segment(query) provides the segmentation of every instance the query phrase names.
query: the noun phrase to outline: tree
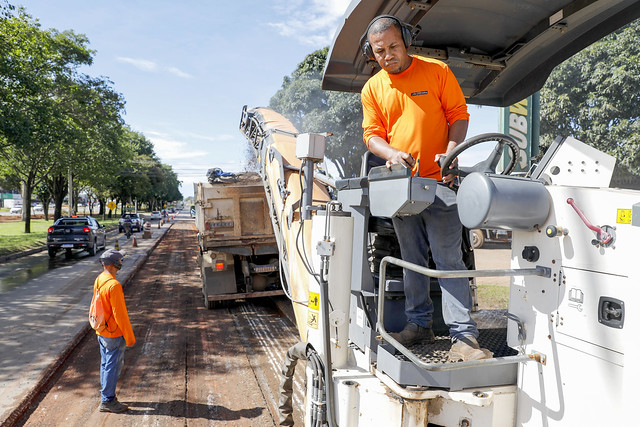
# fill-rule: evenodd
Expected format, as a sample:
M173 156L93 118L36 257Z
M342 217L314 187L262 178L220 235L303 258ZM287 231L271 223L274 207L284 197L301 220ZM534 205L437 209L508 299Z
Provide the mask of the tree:
M638 107L640 103L640 21L635 21L586 48L559 66L553 71L541 92L541 145L548 146L556 136L572 136L616 157L624 168L635 174L640 173L640 111Z
M306 56L291 75L284 78L282 88L270 99L270 107L279 112L289 119L300 132L330 132L334 135L328 138L325 155L335 166L341 177L352 177L358 175L360 170L360 159L366 148L362 140L362 111L359 94L325 91L321 90L321 79L329 48L325 47Z
M78 71L81 65L91 65L94 52L89 49L86 36L69 31L45 30L21 8L16 9L5 0L0 0L0 174L17 179L21 187L25 206L29 206L34 191L46 202L52 197L56 205L54 219L62 215L62 202L67 192L68 176L74 180L74 194L78 194L81 189L101 201L100 213L104 213L106 199L110 197L126 201L145 200L158 204L160 200L177 200L182 198L176 174L167 166L160 163L153 150L153 144L142 135L126 127L122 118L125 103L122 95L112 89L112 82L102 77L94 78ZM24 209L25 233L30 232L30 209ZM69 204L77 202L77 197L73 197Z
M73 131L69 118L65 113L68 90L76 89L77 66L91 64L92 52L87 47L87 38L69 31L62 33L52 30L44 31L22 8L16 14L0 20L0 73L3 77L0 81L0 151L2 160L19 178L22 184L24 206L30 206L32 190L53 170L54 164L51 160L65 142L70 142L69 136ZM24 209L25 232L30 233L30 209Z

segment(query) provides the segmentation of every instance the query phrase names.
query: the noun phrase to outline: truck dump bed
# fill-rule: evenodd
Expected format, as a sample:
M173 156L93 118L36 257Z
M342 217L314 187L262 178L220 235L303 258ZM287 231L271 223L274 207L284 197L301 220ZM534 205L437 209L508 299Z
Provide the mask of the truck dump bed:
M275 239L261 179L258 174L252 173L238 175L236 182L202 183L196 183L196 226L200 234L202 250L217 249L221 247L268 244L275 245Z
M261 178L257 173L242 173L195 184L195 220L198 231L199 257L203 282L203 291L205 306L212 309L217 301L230 300L242 298L279 295L283 294L279 279L278 247L269 212L269 208Z

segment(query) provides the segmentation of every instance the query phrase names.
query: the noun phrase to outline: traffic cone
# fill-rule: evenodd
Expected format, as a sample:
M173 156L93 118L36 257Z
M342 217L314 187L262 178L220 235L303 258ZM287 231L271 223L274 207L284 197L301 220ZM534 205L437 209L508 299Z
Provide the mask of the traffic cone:
M138 246L137 244L137 240L135 236L133 236L132 247L136 247Z
M116 240L115 243L115 250L119 250L119 240Z

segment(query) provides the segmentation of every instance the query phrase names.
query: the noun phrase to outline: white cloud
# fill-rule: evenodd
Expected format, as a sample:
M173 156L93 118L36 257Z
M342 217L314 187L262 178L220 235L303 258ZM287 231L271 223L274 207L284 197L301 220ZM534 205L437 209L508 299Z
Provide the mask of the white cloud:
M174 75L179 77L189 79L194 77L190 74L185 72L178 68L173 66L167 67L161 66L154 62L149 60L137 58L121 57L116 57L117 61L124 63L129 64L142 71L149 72L167 72Z
M182 78L186 78L188 79L193 78L193 76L175 67L170 67L166 70L170 73Z
M190 149L188 143L174 139L169 135L158 132L148 131L149 132L144 132L145 136L154 144L155 152L162 161L168 164L170 160L196 158L209 156L209 153L203 150L198 150Z
M297 39L304 44L317 47L322 47L331 43L340 20L343 16L351 0L314 0L310 1L290 0L281 0L274 5L277 13L283 16L283 20L267 24L276 29L280 35Z
M212 142L222 142L234 140L238 138L227 134L216 134L215 137L189 133L178 132L179 135L152 130L142 131L146 138L154 144L154 150L156 154L164 164L171 165L173 172L177 174L178 180L182 182L180 190L184 197L193 196L193 187L195 182L207 182L206 172L211 168L217 167L227 172L238 172L242 170L243 164L241 159L233 159L223 158L219 154L214 156L211 152L193 147L198 144L185 142L185 140L192 140L197 139Z
M143 71L147 71L154 72L156 71L158 67L156 63L152 61L141 59L137 59L125 57L117 57L117 61L129 64Z

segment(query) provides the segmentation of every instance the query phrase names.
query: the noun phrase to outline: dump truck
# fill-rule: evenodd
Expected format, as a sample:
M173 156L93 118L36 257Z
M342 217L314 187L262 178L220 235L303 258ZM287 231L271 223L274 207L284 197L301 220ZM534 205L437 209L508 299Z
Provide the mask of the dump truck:
M229 174L229 175L194 184L195 202L195 220L197 231L199 252L198 257L202 280L202 290L205 307L211 309L221 302L247 298L279 295L284 294L280 285L279 272L278 250L270 218L263 185L259 175L255 173Z

